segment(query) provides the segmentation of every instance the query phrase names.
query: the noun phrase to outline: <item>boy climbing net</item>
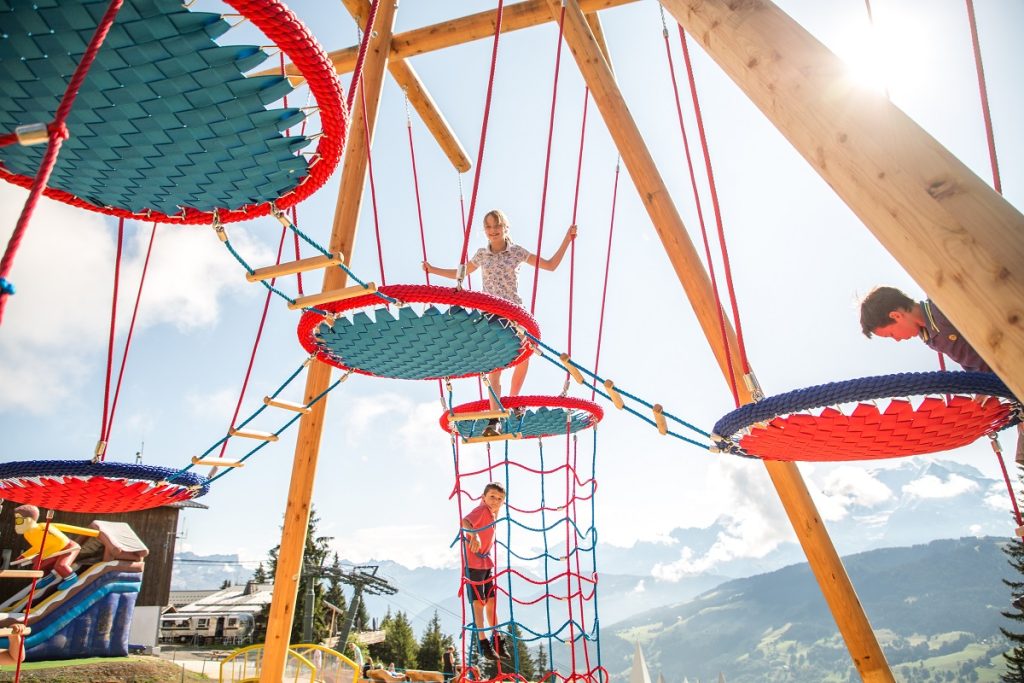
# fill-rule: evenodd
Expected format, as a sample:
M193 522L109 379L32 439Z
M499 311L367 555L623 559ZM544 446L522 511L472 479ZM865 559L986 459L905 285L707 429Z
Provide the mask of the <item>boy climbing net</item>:
M493 572L494 564L492 553L494 542L494 528L499 511L505 499L505 490L501 484L494 482L485 485L480 504L461 520L465 574L472 593L472 610L481 654L488 659L494 660L507 655L507 646L496 629L496 595ZM493 647L490 636L493 632Z
M577 236L577 226L570 225L559 247L550 259L539 257L511 241L508 218L498 209L489 211L485 216L483 223L488 245L478 250L466 266L465 274L470 274L480 267L483 272L483 291L522 306L523 302L518 293L518 271L521 263L549 271L554 271L558 268L571 241ZM509 396L516 396L520 394L528 370L529 358L514 367ZM501 383L502 368L489 373L488 380L493 393L489 398L492 411L500 408L496 397L502 396ZM435 267L425 260L422 265L426 273L453 279L460 279L459 269ZM483 436L496 436L500 431L500 421L492 418L483 432Z

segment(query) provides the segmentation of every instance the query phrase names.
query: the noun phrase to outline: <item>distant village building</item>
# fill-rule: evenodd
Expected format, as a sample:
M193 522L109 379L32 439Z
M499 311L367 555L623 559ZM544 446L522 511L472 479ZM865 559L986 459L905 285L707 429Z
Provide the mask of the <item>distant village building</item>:
M214 591L174 591L179 594L190 594L199 598L191 602L167 608L160 620L160 642L186 642L198 644L222 643L232 645L241 645L251 642L257 619L264 606L272 601L273 583L257 583L250 581L244 586L234 586Z

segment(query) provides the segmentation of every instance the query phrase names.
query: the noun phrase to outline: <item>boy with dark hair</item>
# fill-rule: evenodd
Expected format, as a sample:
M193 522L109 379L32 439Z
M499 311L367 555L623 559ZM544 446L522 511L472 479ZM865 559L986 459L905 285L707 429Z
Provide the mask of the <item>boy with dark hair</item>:
M493 576L494 561L491 556L494 543L494 528L498 513L505 499L505 489L500 483L492 482L485 487L479 505L461 520L463 538L466 575L473 595L472 606L475 624L478 630L480 653L487 658L495 661L506 653L506 645L495 630L496 620L496 597ZM493 633L493 648L489 635Z
M989 366L934 303L927 299L917 303L899 289L881 285L872 290L861 302L861 327L866 337L877 336L901 341L915 337L920 338L927 346L949 357L968 371L983 372L993 372ZM1024 464L1024 424L1018 424L1017 463Z

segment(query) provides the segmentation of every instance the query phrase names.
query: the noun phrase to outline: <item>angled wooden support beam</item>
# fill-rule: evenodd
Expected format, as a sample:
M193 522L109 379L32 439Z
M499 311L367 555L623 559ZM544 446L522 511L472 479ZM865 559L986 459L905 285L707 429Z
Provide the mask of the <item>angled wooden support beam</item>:
M708 275L664 183L593 34L576 0L567 0L563 34L657 232L725 377L730 377L726 349L730 347L735 377L742 377L735 331L727 324L724 342L719 326L714 294ZM795 464L787 462L765 462L766 467L859 672L867 681L894 681L888 665L845 570ZM753 400L749 390L742 385L738 387L742 402ZM560 11L558 0L548 0L553 15Z
M412 66L403 60L392 57L388 63L388 70L395 81L404 91L409 101L452 165L460 172L467 172L471 167L471 162L465 150ZM371 2L367 0L343 0L348 11L356 19L360 26L364 27L371 8Z
M296 606L297 591L311 507L311 501L328 398L324 395L300 418L282 533L280 549L260 676L260 683L278 683L282 681ZM367 169L367 138L372 141L394 26L396 6L394 2L384 2L379 5L372 38L367 52L361 87L364 93L356 93L356 103L365 100L366 107L356 106L351 116L335 214L328 248L331 253L343 253L350 260L355 240ZM316 361L309 366L303 404L308 405L323 394L330 384L332 367ZM341 267L325 270L322 291L340 289L346 285L347 275Z
M884 96L857 86L840 59L769 0L662 0L663 5L736 83L847 204L934 301L1017 396L1024 396L1024 216ZM856 320L851 320L851 333L857 333Z

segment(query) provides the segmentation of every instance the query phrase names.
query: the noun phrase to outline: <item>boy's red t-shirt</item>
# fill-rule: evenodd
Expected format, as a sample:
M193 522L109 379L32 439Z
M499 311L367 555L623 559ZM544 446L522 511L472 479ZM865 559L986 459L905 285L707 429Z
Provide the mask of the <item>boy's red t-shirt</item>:
M464 518L473 527L480 540L480 547L477 553L471 552L467 542L465 551L467 567L474 569L490 569L494 567L494 563L491 557L491 551L493 546L495 526L493 524L495 517L487 506L483 502Z

